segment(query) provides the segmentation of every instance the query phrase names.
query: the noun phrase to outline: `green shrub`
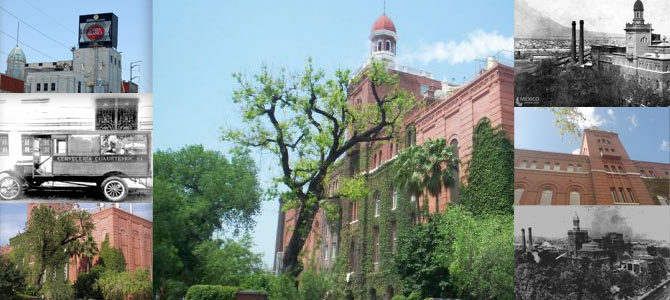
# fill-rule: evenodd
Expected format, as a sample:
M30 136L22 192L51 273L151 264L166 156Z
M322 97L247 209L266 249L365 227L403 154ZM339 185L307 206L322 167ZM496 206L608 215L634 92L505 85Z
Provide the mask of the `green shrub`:
M391 300L407 300L407 297L406 297L402 295L396 295L394 296L393 296Z
M295 280L294 278L288 275L281 275L272 279L270 284L269 295L269 300L291 300L298 299L298 291L296 287Z
M77 298L86 299L103 299L102 293L98 289L94 287L95 282L99 279L102 271L104 271L104 266L98 265L92 268L91 268L89 272L81 273L78 275L76 280L73 286L75 290L75 294Z
M234 300L237 292L239 289L238 287L234 287L215 285L194 285L189 288L185 298L188 300Z

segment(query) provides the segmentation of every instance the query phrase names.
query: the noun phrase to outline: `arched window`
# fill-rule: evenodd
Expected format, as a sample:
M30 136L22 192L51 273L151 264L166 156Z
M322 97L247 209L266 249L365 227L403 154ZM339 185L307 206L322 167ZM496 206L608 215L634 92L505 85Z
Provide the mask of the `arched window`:
M550 170L551 168L551 163L549 162L545 162L545 164L544 169L546 170Z
M392 204L391 209L393 210L397 208L397 202L398 198L397 195L398 193L397 188L396 188L393 186L391 186L392 194Z
M560 165L559 163L555 163L554 167L554 171L560 171Z
M382 41L380 40L378 40L377 45L377 51L382 51Z
M666 197L661 195L657 195L657 199L658 199L660 205L670 205L670 203L669 203L667 198Z
M574 190L570 192L570 205L580 205L580 195L579 191L575 190Z
M604 169L608 172L610 172L610 170L608 166L606 165L604 165Z
M380 214L380 196L379 192L376 192L375 195L375 217L378 217Z
M386 49L384 50L391 52L391 44L390 40L386 40Z
M574 172L574 166L572 164L568 164L567 171L570 172Z
M577 170L578 172L582 172L583 170L581 165L577 165Z
M522 198L524 192L524 188L520 187L517 187L514 192L514 205L519 205Z
M640 170L640 173L642 177L647 177L647 175L645 171L644 170Z
M525 160L523 160L520 165L520 168L526 168L527 166L527 161Z
M655 173L654 172L650 170L649 172L649 176L653 178L655 178Z
M537 163L536 161L532 161L531 164L530 168L532 169L536 169L537 167Z
M545 188L541 195L540 205L550 205L552 204L552 200L553 192L550 188Z

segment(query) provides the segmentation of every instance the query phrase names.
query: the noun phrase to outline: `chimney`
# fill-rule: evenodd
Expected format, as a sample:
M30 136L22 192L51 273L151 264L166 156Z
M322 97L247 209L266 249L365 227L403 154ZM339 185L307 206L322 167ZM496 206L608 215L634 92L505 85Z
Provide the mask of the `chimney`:
M580 20L580 54L579 52L580 58L580 64L584 65L584 48L585 50L584 41L584 21L582 20Z
M528 246L530 251L532 252L534 249L533 244L532 231L532 227L528 227L529 244Z
M488 56L487 59L487 66L486 70L490 70L491 69L497 65L497 61L496 61L495 57L491 56Z
M572 21L572 36L571 53L571 57L570 61L573 63L577 62L576 61L576 22L574 21Z
M129 210L130 214L133 214L133 204L131 203L129 203Z
M523 249L523 253L526 253L527 251L526 244L525 229L522 228L521 230L522 236Z

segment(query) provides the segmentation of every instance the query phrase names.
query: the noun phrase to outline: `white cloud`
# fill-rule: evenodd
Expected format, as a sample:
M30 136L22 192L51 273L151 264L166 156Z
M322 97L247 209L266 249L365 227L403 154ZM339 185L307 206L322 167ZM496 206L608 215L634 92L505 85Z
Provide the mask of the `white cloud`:
M609 118L616 119L614 115L614 113L612 109L607 109L607 114L611 117Z
M573 156L574 155L578 155L580 154L580 150L582 149L578 148L572 151Z
M588 128L594 126L601 126L607 122L600 116L595 113L595 109L592 107L581 107L576 110L585 117L584 118L575 120L575 121L581 129Z
M401 57L401 61L405 63L411 63L415 61L419 61L425 64L435 61L440 62L446 61L451 64L454 64L473 61L473 60L498 53L501 50L514 50L514 40L513 36L504 36L495 32L488 32L478 29L468 34L466 40L444 42L440 41L420 46L418 50L405 55Z
M658 149L664 152L666 152L670 151L670 143L668 141L664 140L663 139Z
M638 123L637 116L635 115L633 115L629 117L626 117L627 120L630 120L631 124L628 129L630 130L628 131L632 131L633 129L638 127Z

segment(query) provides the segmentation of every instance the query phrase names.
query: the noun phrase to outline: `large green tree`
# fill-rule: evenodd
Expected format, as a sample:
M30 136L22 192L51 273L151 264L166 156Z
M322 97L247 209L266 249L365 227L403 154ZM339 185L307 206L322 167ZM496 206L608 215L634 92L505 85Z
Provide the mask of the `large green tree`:
M0 295L4 297L12 297L14 296L25 287L25 282L21 270L11 261L7 255L0 253Z
M327 79L324 71L315 69L310 58L303 72L293 73L282 71L274 73L264 67L260 73L250 78L241 74L233 74L239 85L234 92L233 101L242 106L245 128L228 130L224 134L224 139L245 147L254 147L269 151L275 155L281 170L275 182L284 186L286 191L281 195L285 209L295 209L297 213L291 236L286 243L282 267L284 272L296 274L302 270L298 257L304 245L315 215L320 207L321 200L328 198L324 183L331 168L336 161L359 144L390 140L396 137L403 117L413 105L413 99L408 92L397 86L398 78L380 62L374 62L366 69L353 78L348 70L336 70L333 78ZM349 104L349 95L360 85L370 86L372 102Z
M200 262L195 250L204 242L210 241L215 233L233 233L251 228L254 216L259 212L262 199L255 165L252 159L246 153L234 152L228 158L218 151L206 150L202 145L191 145L176 151L170 150L158 150L154 156L154 258L154 281L157 293L161 297L169 299L168 295L183 296L188 286L197 283L202 274L198 274Z
M42 289L43 281L43 274L48 270L61 270L71 257L67 250L71 249L70 245L90 236L95 225L92 220L90 214L82 210L69 210L57 211L48 206L39 206L32 210L31 217L26 226L26 230L11 240L10 245L27 261L32 261L32 265L27 267L31 281L38 291ZM51 276L45 276L47 283L53 280Z

